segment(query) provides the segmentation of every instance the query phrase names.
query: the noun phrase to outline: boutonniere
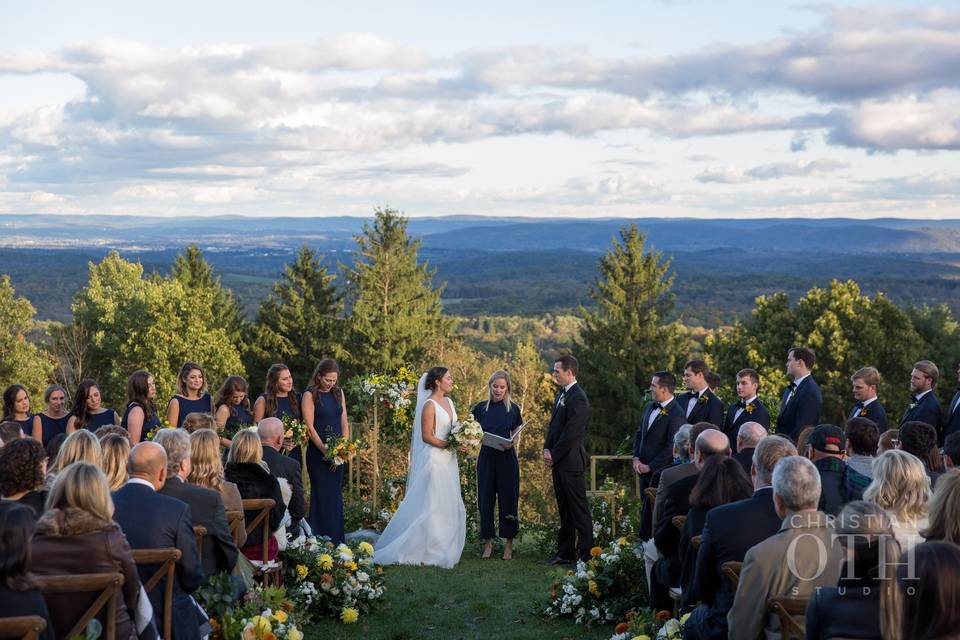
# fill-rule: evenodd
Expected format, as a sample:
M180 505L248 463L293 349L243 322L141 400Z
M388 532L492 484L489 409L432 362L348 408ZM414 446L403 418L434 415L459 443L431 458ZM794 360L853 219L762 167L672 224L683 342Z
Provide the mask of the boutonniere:
M749 414L752 414L755 408L753 404L754 403L750 403L745 406L744 411L745 411Z
M667 416L669 413L666 407L661 407L659 414L661 416Z
M709 398L704 394L700 396L698 401L701 405L707 402Z
M561 396L559 400L559 406L561 407L565 407L565 399L566 401L565 395L561 395Z
M915 402L912 402L908 407L908 411L910 411L914 409L917 405L919 403Z
M867 416L868 414L868 409L865 407L861 409L858 415L861 416Z

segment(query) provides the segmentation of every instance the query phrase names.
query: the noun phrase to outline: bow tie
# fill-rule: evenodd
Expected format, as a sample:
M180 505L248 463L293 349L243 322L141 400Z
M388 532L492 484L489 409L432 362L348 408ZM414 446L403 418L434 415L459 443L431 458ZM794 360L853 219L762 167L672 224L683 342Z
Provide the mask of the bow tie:
M865 405L866 404L862 401L858 401L855 406L856 409L862 409Z
M736 408L744 409L746 406L746 402L743 400L739 400L736 405L738 407Z
M792 391L796 389L798 387L797 386L796 382L790 382L788 385L788 389Z
M915 396L911 399L913 403L917 403L921 400L921 396Z

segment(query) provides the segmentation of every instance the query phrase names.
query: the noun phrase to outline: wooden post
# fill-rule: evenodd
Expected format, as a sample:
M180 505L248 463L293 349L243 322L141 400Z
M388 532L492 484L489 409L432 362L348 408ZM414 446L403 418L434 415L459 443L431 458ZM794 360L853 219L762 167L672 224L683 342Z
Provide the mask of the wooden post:
M378 448L379 422L379 407L380 397L376 396L373 406L373 421L371 431L371 436L372 480L372 492L373 514L379 513L378 502L379 504L379 471Z

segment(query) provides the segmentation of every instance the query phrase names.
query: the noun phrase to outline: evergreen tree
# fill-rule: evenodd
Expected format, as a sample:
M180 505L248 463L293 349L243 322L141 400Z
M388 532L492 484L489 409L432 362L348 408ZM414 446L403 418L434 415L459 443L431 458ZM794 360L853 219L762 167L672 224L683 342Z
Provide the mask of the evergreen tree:
M402 365L421 365L431 348L451 333L452 323L443 317L440 300L443 287L434 288L431 282L436 271L417 261L420 242L407 236L407 219L397 210L377 208L373 225L365 224L362 233L356 237L357 247L354 253L352 265L342 265L348 285L349 318L351 335L350 358L353 370L357 372L383 372L395 369Z
M0 276L0 391L11 384L20 384L26 388L32 400L32 410L37 412L41 408L37 403L45 386L53 380L54 360L50 355L27 338L27 334L34 326L35 308L25 297L17 297L8 275Z
M672 370L678 356L684 352L685 339L678 323L665 321L673 309L672 276L668 276L669 264L660 253L645 249L645 237L634 224L620 229L620 237L599 261L599 274L591 290L591 296L596 304L596 311L581 309L585 322L574 352L581 364L579 378L591 401L591 453L612 452L627 437L632 435L641 418L645 394L653 373L658 370Z
M335 275L329 273L321 263L318 253L304 246L298 252L293 262L285 266L282 276L275 284L269 297L261 303L253 330L247 369L254 376L253 387L258 388L270 365L277 362L285 363L290 369L298 389L306 388L316 363L323 358L342 358L344 354L344 323L342 317L342 297L334 286Z
M238 346L242 348L242 335L246 325L243 313L231 290L222 286L220 277L215 275L197 244L192 244L187 247L176 258L171 271L172 278L181 282L191 297L197 292L203 292L203 297L211 296L211 325L225 329Z

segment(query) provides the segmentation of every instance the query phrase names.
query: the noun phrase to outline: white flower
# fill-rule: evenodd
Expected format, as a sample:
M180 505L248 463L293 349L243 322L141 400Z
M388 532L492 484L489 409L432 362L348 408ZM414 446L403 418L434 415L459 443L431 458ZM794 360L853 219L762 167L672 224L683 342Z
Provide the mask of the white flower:
M363 571L359 571L356 576L357 580L362 583L368 581L369 579L369 575Z

